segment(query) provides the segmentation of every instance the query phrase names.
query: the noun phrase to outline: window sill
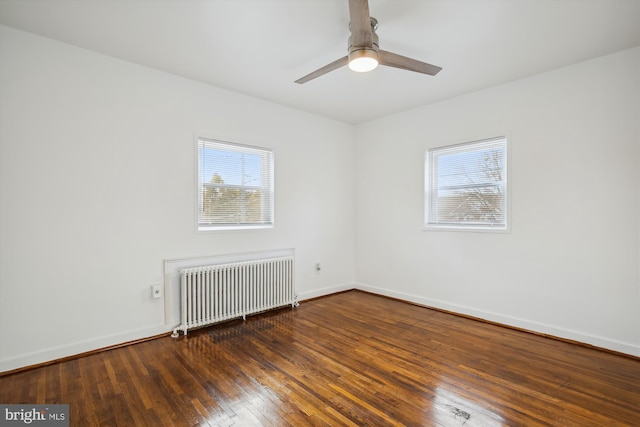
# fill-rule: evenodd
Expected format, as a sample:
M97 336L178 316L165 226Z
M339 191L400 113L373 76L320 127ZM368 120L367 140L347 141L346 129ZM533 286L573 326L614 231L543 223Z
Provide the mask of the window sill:
M443 231L466 232L493 233L501 233L503 234L511 232L509 227L498 227L476 226L468 226L460 225L462 226L446 225L424 225L422 229L424 231Z
M198 226L196 231L202 232L223 231L227 231L262 230L273 229L275 225L271 224L269 225L239 225L217 226Z

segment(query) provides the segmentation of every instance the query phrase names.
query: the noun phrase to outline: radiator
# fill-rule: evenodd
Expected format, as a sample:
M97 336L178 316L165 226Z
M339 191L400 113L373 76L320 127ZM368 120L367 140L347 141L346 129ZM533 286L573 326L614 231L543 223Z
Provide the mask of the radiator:
M174 330L172 336L177 338L179 329L186 335L188 330L240 317L244 319L249 315L288 305L294 307L298 305L294 287L294 256L261 259L180 269L181 295L181 325Z

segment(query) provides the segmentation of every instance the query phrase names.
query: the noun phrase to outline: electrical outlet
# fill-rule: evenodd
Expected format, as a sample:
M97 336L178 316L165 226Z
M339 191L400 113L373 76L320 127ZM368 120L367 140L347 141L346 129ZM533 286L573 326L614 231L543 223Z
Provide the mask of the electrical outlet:
M151 288L152 294L152 298L156 299L161 298L163 297L163 293L161 285L152 285Z

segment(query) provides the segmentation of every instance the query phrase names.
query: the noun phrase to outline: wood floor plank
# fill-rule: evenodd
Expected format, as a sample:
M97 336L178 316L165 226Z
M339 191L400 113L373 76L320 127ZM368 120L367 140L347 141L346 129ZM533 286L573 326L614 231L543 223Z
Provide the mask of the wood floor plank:
M69 403L71 426L447 426L481 427L504 426L640 426L640 360L469 319L358 291L350 291L302 303L295 309L278 310L192 332L176 340L166 337L0 377L0 403Z

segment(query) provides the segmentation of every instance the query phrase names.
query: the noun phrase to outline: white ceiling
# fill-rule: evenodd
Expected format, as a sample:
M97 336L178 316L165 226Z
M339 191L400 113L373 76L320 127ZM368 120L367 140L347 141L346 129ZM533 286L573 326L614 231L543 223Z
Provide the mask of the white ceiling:
M359 123L415 107L640 45L640 0L370 0L370 13L379 20L380 48L444 67L435 77L382 66L370 73L360 74L342 68L303 85L295 84L294 80L346 54L349 21L347 0L215 0L203 1L169 0L0 0L0 23L132 62L349 123Z

